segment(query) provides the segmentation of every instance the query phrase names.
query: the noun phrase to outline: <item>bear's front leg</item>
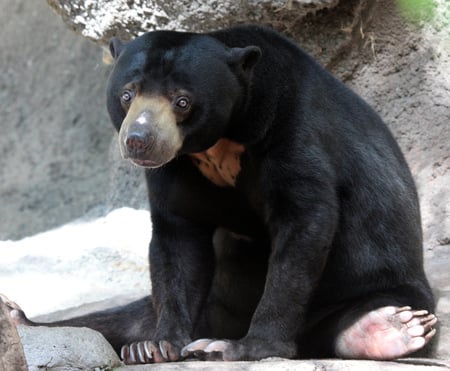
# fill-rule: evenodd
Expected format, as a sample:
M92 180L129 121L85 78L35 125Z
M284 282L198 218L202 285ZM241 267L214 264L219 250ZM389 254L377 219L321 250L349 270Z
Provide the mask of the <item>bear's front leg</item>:
M153 235L150 247L150 266L152 282L152 298L157 320L155 330L152 338L126 345L122 348L121 355L126 364L155 363L174 361L181 359L181 348L191 341L193 332L197 325L209 290L213 272L214 262L212 243L212 231L198 226L180 217L158 211L152 208Z
M320 279L326 262L338 219L336 198L332 187L325 182L309 183L298 182L295 194L285 187L278 192L275 188L266 199L274 201L266 209L270 211L267 217L272 249L264 292L253 316L247 335L239 340L226 340L200 339L183 348L182 353L184 357L193 355L201 359L233 361L240 360L257 360L269 357L295 358L298 353L296 341L304 323L304 318L310 298Z

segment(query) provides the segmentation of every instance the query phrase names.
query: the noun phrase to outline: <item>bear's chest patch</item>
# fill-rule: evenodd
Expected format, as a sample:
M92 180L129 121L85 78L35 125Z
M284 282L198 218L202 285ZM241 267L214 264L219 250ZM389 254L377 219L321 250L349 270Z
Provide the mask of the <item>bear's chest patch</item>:
M237 177L241 169L241 165L240 160L241 156L245 151L245 147L241 144L225 139L220 139L216 144L204 152L196 153L190 155L196 165L204 176L210 180L211 182L220 187L235 186Z

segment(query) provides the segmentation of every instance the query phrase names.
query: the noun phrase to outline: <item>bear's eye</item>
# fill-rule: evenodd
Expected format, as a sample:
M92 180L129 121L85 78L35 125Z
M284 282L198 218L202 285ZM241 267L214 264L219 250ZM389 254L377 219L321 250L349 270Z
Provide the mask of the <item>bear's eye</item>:
M190 103L190 101L188 97L184 96L181 96L177 98L175 102L176 107L184 111L188 109L189 109Z
M121 102L126 105L130 104L133 99L134 99L135 94L133 90L127 89L121 93L120 99L121 97Z

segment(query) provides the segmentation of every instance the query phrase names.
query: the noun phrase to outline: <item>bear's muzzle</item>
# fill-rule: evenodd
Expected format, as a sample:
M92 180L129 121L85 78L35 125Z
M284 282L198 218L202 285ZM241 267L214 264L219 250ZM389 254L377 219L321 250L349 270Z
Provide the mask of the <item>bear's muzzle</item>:
M163 97L157 96L137 96L132 102L119 132L119 139L122 156L139 166L154 168L161 166L170 161L175 157L181 147L183 142L181 133L176 121L176 117L172 110L172 106L169 100Z

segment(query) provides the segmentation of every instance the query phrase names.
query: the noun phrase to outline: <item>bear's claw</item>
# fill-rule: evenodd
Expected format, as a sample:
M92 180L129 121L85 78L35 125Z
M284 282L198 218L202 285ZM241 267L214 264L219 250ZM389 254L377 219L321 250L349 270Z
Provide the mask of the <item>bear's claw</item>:
M219 361L224 360L224 353L231 345L230 343L222 340L204 339L199 339L189 344L183 348L180 355L184 358L191 356L204 360L212 360Z
M134 342L121 348L121 357L125 364L130 365L137 364L160 363L180 360L180 353L177 347L164 340L159 342L147 341Z

